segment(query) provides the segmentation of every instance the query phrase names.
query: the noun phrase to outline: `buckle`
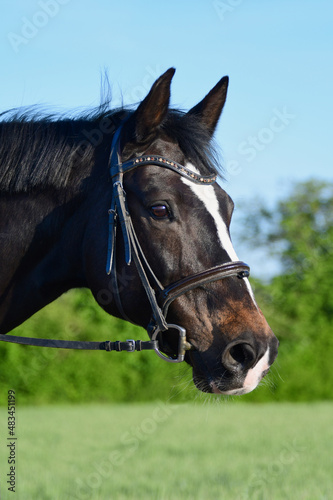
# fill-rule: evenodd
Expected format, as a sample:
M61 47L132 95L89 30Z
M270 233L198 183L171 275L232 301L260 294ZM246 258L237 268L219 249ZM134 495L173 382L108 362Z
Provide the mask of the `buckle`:
M192 348L191 344L186 340L186 330L182 327L178 325L174 324L167 324L167 330L163 330L162 334L170 328L178 330L179 334L178 353L176 358L169 357L164 354L157 348L155 348L156 354L162 359L168 362L175 363L179 363L184 361L186 350L191 350ZM151 339L155 341L157 336L161 330L157 327L152 335Z
M123 189L123 185L121 181L117 180L119 181L115 181L113 184L114 189L116 186L120 186L121 189Z
M126 342L130 343L129 348L125 350L128 352L135 352L136 348L136 344L135 340L131 339L127 339Z

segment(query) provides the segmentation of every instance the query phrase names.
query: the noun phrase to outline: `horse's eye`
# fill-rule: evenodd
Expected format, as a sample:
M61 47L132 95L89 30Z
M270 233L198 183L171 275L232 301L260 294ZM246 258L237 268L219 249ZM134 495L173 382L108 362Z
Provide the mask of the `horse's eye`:
M150 208L151 213L155 218L162 219L168 218L170 214L169 210L167 206L163 204L158 204L160 205L155 205Z

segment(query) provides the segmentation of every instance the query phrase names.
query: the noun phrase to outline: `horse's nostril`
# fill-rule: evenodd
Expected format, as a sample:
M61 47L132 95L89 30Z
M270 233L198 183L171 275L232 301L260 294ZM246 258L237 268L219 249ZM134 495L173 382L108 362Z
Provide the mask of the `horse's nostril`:
M243 341L236 341L229 344L226 348L223 354L222 359L223 365L230 371L241 370L245 370L251 368L255 363L257 356L254 348L250 344Z

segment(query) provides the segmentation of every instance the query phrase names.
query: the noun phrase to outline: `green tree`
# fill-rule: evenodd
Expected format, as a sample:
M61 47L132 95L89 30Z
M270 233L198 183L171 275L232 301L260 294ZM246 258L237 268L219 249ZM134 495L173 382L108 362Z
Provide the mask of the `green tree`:
M282 399L304 400L313 399L333 399L333 289L332 285L333 267L333 184L311 180L294 186L290 195L280 201L274 209L269 209L263 204L252 205L247 211L245 223L247 227L247 242L253 245L264 245L270 253L280 260L282 271L280 275L273 278L269 284L256 282L257 295L265 313L280 340L280 354L278 360L280 377L275 378L275 397Z

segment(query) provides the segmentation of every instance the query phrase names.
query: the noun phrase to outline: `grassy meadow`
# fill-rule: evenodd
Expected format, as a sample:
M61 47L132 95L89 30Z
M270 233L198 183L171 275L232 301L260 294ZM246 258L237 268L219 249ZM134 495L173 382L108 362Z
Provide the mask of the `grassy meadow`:
M16 493L9 492L5 483L8 470L6 441L7 431L7 410L0 408L0 478L1 500L107 500L111 499L192 500L228 499L237 500L255 499L262 500L327 500L333 498L333 403L315 403L243 404L235 400L212 400L201 403L171 405L160 402L146 404L100 405L18 406L16 412L17 439L16 450Z

